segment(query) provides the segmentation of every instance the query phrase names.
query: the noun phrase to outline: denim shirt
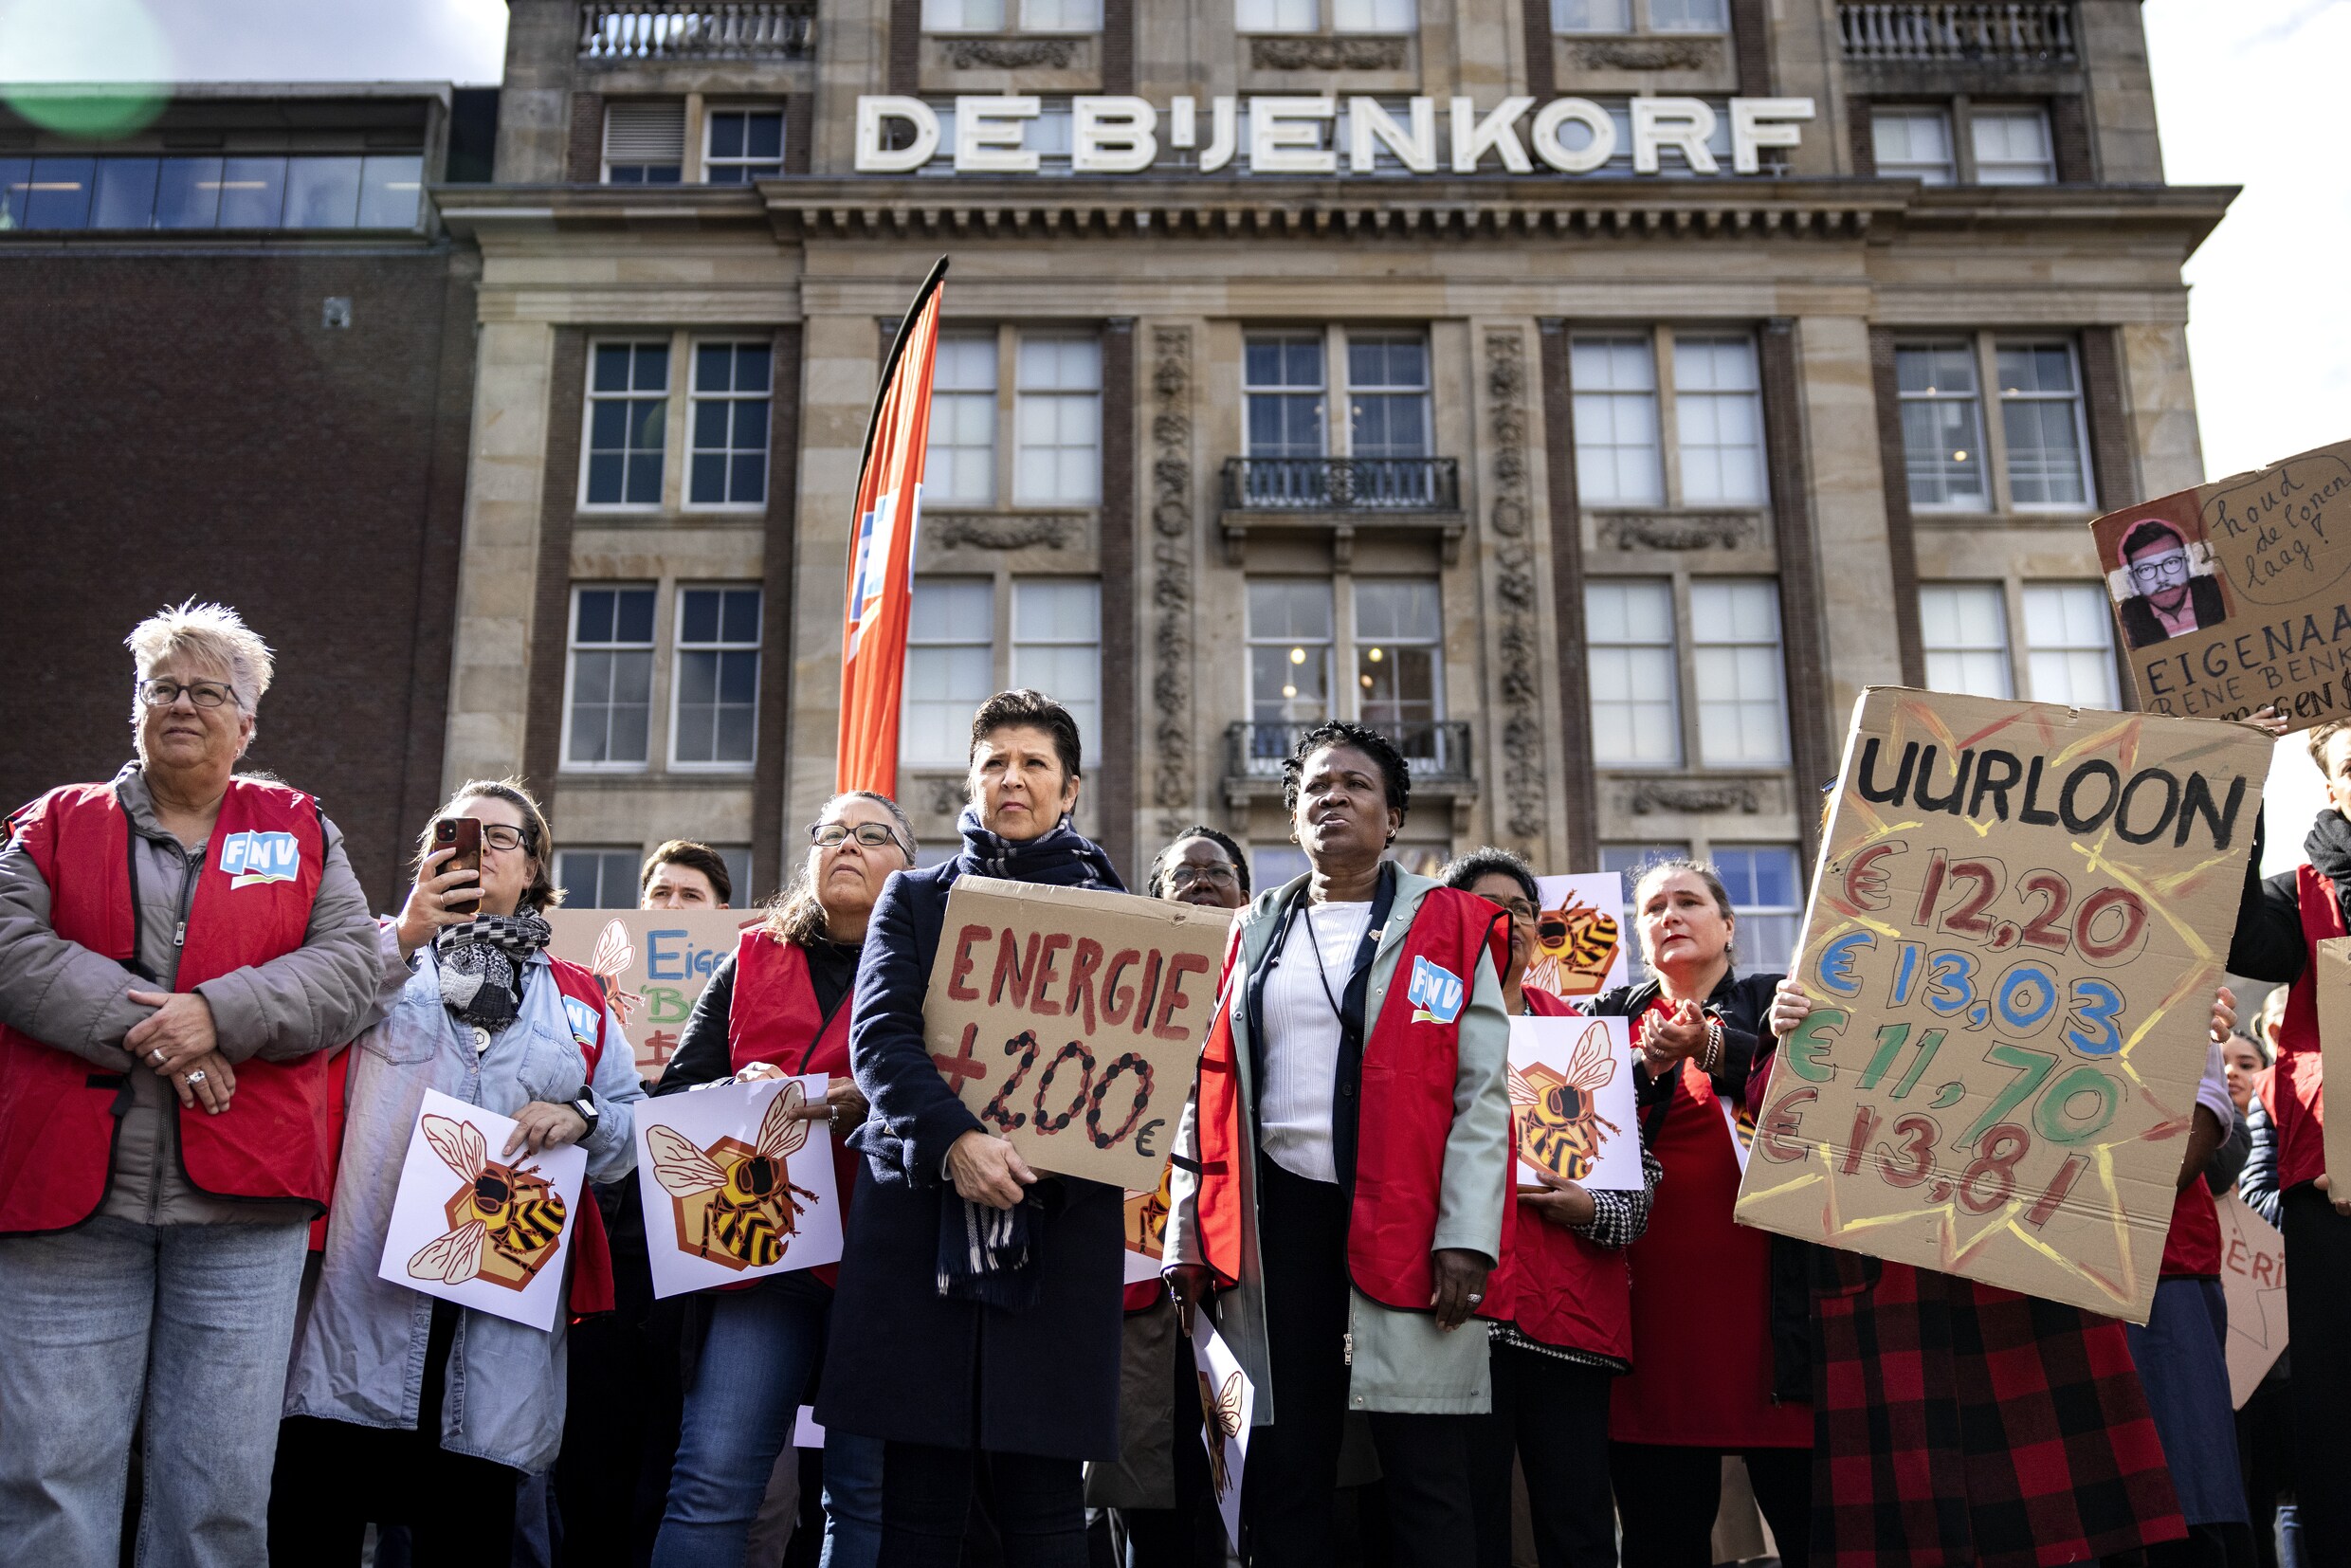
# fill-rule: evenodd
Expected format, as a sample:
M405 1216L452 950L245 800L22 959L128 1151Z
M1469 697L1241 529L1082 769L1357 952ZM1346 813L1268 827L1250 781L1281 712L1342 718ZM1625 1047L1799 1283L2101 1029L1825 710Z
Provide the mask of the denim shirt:
M354 1045L340 1160L320 1270L298 1321L283 1413L409 1430L417 1424L433 1298L377 1278L403 1162L427 1087L508 1117L531 1100L568 1103L582 1097L586 1068L542 953L529 960L519 1015L477 1056L471 1032L442 1003L436 963L429 947L405 965L388 926L383 937L389 1013ZM559 1449L565 1415L565 1313L550 1332L464 1308L449 1357L440 1440L443 1448L537 1473L551 1468ZM600 1112L596 1129L584 1142L589 1180L608 1183L628 1175L634 1163L632 1105L644 1094L620 1021L607 1013L604 1047L590 1094Z

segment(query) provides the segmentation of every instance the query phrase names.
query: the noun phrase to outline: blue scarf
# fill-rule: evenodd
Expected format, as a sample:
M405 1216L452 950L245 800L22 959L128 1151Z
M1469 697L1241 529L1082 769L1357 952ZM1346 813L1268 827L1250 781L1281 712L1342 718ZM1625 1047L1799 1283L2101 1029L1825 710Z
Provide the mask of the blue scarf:
M949 1183L941 1194L937 1285L940 1297L1019 1310L1035 1304L1042 1285L1038 1262L1048 1215L1043 1181L1011 1209L1006 1211L964 1200ZM1066 814L1050 831L1028 841L1010 841L981 826L976 807L967 805L957 822L965 848L957 860L965 872L1005 880L1124 892L1124 886L1103 848L1078 833Z

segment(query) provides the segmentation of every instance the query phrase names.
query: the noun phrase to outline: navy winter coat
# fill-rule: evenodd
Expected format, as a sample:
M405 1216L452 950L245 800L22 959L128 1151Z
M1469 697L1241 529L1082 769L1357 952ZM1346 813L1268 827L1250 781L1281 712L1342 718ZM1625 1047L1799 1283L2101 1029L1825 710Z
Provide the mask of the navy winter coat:
M892 875L872 912L856 984L850 1048L854 1078L872 1104L872 1115L851 1140L867 1158L851 1209L816 1413L824 1426L901 1442L1075 1459L1115 1459L1121 1349L1123 1194L1115 1186L1051 1176L1040 1180L1046 1210L1035 1267L1042 1270L1040 1300L1018 1312L939 1296L937 1285L941 1204L954 1194L943 1170L948 1149L960 1135L982 1125L948 1086L923 1044L922 1006L941 935L949 888L966 867L959 861Z

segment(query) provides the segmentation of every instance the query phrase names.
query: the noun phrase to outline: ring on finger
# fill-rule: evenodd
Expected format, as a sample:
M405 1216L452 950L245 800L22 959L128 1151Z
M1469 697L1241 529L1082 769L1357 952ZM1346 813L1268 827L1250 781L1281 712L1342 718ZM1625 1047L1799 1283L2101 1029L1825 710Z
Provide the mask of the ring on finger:
M188 1073L185 1077L185 1082L191 1086L205 1083L208 1079L208 1075L202 1068Z

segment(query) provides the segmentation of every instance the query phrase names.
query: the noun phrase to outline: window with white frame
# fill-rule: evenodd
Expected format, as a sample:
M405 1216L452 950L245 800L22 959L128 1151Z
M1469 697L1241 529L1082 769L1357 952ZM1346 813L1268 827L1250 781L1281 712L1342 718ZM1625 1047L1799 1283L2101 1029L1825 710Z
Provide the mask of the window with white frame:
M1677 334L1674 338L1674 389L1683 502L1759 505L1766 498L1765 457L1757 352L1752 337Z
M1417 725L1441 718L1441 587L1435 580L1358 578L1354 580L1354 650L1357 715L1362 722L1378 725ZM1410 735L1408 752L1423 748L1421 736Z
M1093 578L1040 577L1014 580L1011 587L1011 685L1044 692L1068 709L1079 726L1082 755L1098 755L1102 704L1100 583Z
M1099 338L1024 335L1018 342L1016 365L1014 499L1017 502L1070 505L1090 504L1100 500L1101 370Z
M1041 32L1094 32L1102 27L1102 0L923 0L923 31L939 33L1029 31Z
M555 881L563 893L562 905L567 908L629 909L638 906L640 857L635 848L563 848L557 851Z
M606 104L603 151L604 181L614 184L677 184L682 178L685 140L683 101L674 100L612 100Z
M782 171L784 119L781 107L712 108L706 112L703 162L705 182L713 184L740 184L779 175Z
M1679 678L1672 590L1668 580L1593 578L1585 584L1585 628L1595 763L1618 767L1670 767L1681 762Z
M1969 114L1971 142L1977 183L1987 185L2052 184L2056 176L2050 124L2046 111L2039 107L1973 107Z
M689 431L689 504L697 506L761 506L766 499L773 344L767 341L696 343L694 349Z
M2062 342L2001 343L1996 346L1996 365L2011 502L2019 509L2078 509L2089 505L2086 429L2078 367L2072 344Z
M1785 763L1789 754L1777 587L1769 579L1693 578L1688 586L1700 755L1707 766L1733 766Z
M1244 357L1245 435L1247 455L1252 458L1319 457L1324 454L1324 336L1319 332L1253 334L1246 340Z
M941 335L937 344L924 483L925 502L993 503L995 498L997 347L995 335L957 334Z
M1641 0L1637 16L1634 0L1551 0L1554 31L1620 33L1639 30L1721 32L1728 29L1726 0Z
M1650 29L1660 31L1721 32L1728 29L1724 0L1647 0L1648 19Z
M1734 943L1737 969L1747 974L1784 974L1793 966L1803 915L1802 880L1797 849L1790 845L1735 845L1719 843L1711 846L1709 856L1729 895L1736 917Z
M1327 578L1252 578L1247 583L1246 622L1251 720L1261 724L1317 722L1331 716L1331 678L1335 638L1332 581Z
M2021 591L2030 694L2032 701L2096 709L2111 709L2120 706L2108 596L2100 583L2027 583Z
M1235 0L1235 29L1242 33L1311 33L1320 29L1320 0Z
M574 587L566 713L565 763L570 767L641 769L647 764L654 654L655 589L649 586L584 585Z
M1914 178L1933 187L1954 184L1958 173L1949 114L1945 109L1915 106L1880 106L1871 111L1873 155L1877 174L1890 178Z
M1554 30L1561 32L1627 32L1632 30L1631 12L1632 0L1551 0Z
M1926 685L1934 690L2006 700L2013 695L2004 585L1997 583L1923 583L1919 588L1921 639L1924 656Z
M1664 501L1656 379L1651 339L1646 335L1623 337L1576 337L1571 343L1576 467L1580 498L1585 504L1656 504Z
M590 506L658 506L662 501L664 456L667 413L670 344L666 342L598 342L592 346L587 399L587 434L581 501Z
M1424 457L1431 452L1429 354L1426 340L1418 335L1350 334L1347 344L1350 455L1370 458Z
M1897 345L1896 380L1909 503L1919 509L1983 509L1988 503L1975 347L1969 340Z
M678 595L673 688L673 765L744 766L755 761L762 591L756 587L683 587Z
M970 720L979 705L995 690L993 655L994 585L990 579L919 579L914 587L908 628L901 733L902 762L916 766L962 768L969 762Z
M1337 33L1400 34L1412 32L1417 28L1416 0L1332 0L1332 30Z

